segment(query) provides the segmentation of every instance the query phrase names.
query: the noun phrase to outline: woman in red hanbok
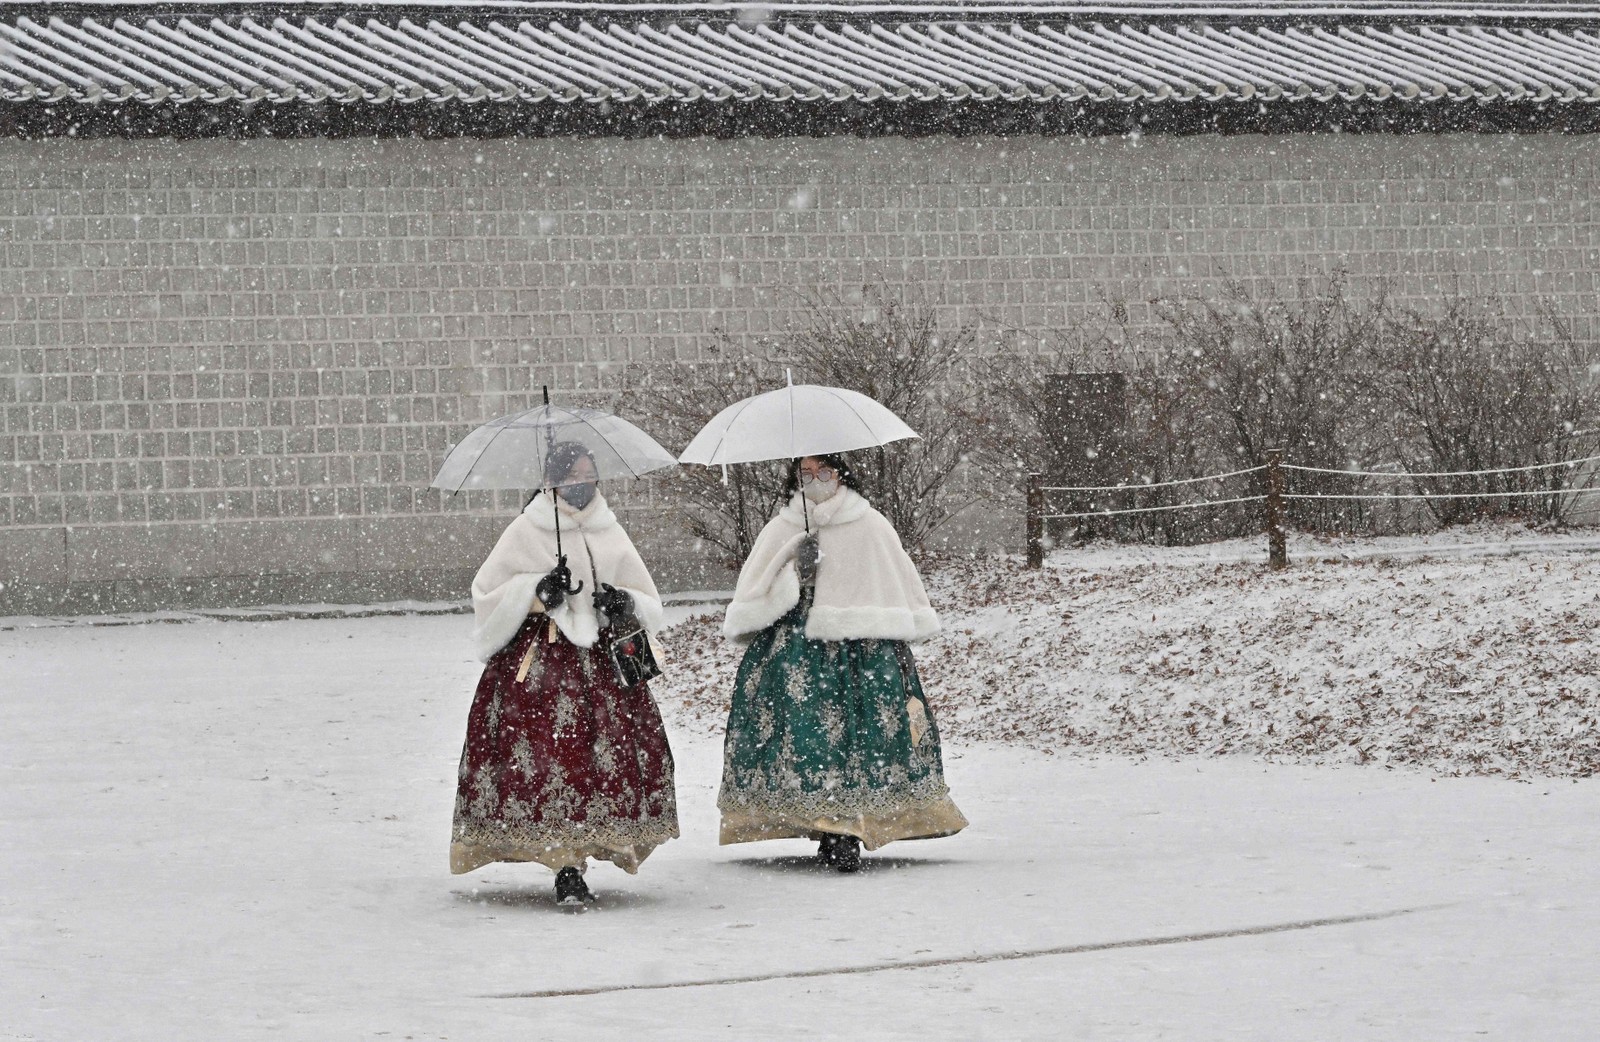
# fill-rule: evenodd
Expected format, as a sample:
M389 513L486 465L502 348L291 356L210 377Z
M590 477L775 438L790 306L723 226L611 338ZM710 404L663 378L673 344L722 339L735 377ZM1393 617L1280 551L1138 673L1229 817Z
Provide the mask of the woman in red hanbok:
M641 625L648 634L659 629L663 610L655 585L629 538L595 488L593 461L581 445L566 441L551 448L546 481L560 487L553 508L549 490L536 495L506 530L477 574L472 587L478 655L487 662L472 703L459 771L451 850L451 871L462 874L492 862L539 862L556 871L557 899L567 903L592 899L583 878L589 859L606 860L632 874L656 846L678 835L672 757L660 715L646 683L621 684L608 654L612 637ZM558 561L556 524L567 566Z

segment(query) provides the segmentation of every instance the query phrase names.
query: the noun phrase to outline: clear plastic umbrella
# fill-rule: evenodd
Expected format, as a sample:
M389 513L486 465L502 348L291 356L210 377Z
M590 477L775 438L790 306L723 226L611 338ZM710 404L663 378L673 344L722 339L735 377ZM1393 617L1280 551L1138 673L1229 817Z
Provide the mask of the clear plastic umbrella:
M546 387L543 406L490 420L467 435L451 450L430 486L453 493L470 490L539 488L550 492L552 511L557 510L553 488L582 482L575 480L551 481L545 470L553 446L572 442L582 446L594 463L597 480L632 478L677 465L676 457L641 429L612 413L587 408L551 406ZM565 566L559 521L555 529L559 564ZM583 587L581 582L566 592L575 594Z
M552 446L566 441L581 444L592 458L599 480L640 477L646 473L678 465L674 455L633 423L601 410L550 405L548 400L540 407L493 419L472 431L451 450L430 486L453 492L487 489L527 489L552 487L545 474L545 463Z

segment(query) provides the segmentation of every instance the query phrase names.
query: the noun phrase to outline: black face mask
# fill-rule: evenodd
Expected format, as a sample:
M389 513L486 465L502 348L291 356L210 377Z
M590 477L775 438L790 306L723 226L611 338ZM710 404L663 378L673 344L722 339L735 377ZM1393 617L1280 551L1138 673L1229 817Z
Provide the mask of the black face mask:
M562 498L575 509L583 510L592 502L596 492L596 485L591 482L562 487L559 492Z

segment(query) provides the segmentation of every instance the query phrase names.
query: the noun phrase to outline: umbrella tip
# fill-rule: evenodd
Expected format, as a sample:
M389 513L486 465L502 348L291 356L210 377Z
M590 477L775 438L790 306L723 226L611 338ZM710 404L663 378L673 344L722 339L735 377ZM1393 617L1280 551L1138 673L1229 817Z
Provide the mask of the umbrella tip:
M792 369L786 368L785 372L787 385L793 387L792 374Z
M550 399L548 385L542 385L543 403L547 407L550 403Z

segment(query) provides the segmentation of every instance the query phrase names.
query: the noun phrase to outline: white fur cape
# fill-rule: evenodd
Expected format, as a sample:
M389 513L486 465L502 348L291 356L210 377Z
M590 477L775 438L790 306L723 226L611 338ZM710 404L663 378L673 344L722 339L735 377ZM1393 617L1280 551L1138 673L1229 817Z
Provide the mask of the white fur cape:
M580 512L558 497L555 511L547 493L540 492L506 528L471 584L476 623L473 639L478 660L485 662L514 636L531 610L543 610L536 597L537 582L556 566L556 520L559 511L563 552L567 557L574 584L583 582L583 591L565 598L549 615L566 639L581 647L593 647L599 636L599 617L592 600L596 578L632 595L636 617L651 634L658 630L662 621L662 606L657 589L637 551L600 494Z
M821 551L814 596L804 633L815 640L882 639L921 641L939 632L939 623L918 574L890 523L855 491L844 488L823 503L805 505ZM723 624L726 637L745 641L780 618L799 601L800 585L794 554L806 531L799 493L760 532L742 569Z

